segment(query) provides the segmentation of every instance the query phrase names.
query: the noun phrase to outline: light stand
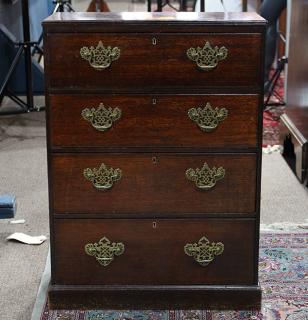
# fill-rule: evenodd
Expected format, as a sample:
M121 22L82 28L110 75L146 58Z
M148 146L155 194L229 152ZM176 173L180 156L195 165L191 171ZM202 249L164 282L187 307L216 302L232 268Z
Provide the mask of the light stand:
M268 107L277 106L283 106L286 104L285 103L281 97L280 100L280 101L276 103L269 103L270 99L274 93L275 88L278 81L280 77L282 71L284 71L285 66L288 62L288 58L284 56L282 58L278 59L277 63L277 67L270 80L269 81L268 87L269 87L267 98L264 104L264 109L267 109Z
M166 0L164 4L162 1L163 0L157 0L157 11L160 12L162 11L162 9L165 5L169 5L171 8L176 9L172 6L174 5L171 5L169 0ZM181 0L180 3L180 11L185 11L187 7L186 1L185 0ZM205 0L200 0L200 11L203 12L205 11ZM147 8L148 12L151 12L152 8L152 0L148 0L147 3ZM176 11L178 11L177 9Z
M53 13L60 12L65 12L63 11L69 12L73 12L75 11L72 6L70 0L53 0L53 4L55 4L55 9L54 7ZM43 49L41 45L43 38L43 32L42 32L39 38L32 51L32 56L35 56L33 55L38 54L38 62L40 62L43 55Z
M53 0L53 4L57 4L56 5L53 12L62 12L66 11L70 12L75 10L72 8L71 1L69 0Z
M33 99L33 79L32 68L31 47L32 47L38 44L30 41L29 11L28 0L22 0L22 10L23 32L23 41L15 44L20 47L19 48L14 58L10 67L0 88L0 102L2 101L5 95L6 95L18 105L22 109L5 112L0 112L0 115L14 114L30 112L35 111L39 111L44 109L44 107L35 107ZM22 100L15 94L7 88L9 82L21 58L24 52L25 67L26 99L26 103Z

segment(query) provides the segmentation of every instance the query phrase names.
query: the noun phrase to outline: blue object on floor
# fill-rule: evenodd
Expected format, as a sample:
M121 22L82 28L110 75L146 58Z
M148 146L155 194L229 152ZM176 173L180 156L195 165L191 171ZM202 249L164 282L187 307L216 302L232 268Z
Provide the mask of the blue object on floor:
M3 219L14 218L16 211L16 199L15 195L7 194L3 195L0 195L0 219Z

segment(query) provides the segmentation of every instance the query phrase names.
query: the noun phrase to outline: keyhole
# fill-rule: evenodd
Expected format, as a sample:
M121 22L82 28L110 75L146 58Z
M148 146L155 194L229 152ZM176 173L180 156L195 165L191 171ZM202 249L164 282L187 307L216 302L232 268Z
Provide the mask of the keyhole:
M155 223L154 221L152 225L154 230L155 228L156 230L157 225L156 221Z
M153 156L155 157L152 157L152 160L153 164L157 164L158 162L158 161L157 157Z
M157 101L156 98L153 98L152 100L152 104L155 105L156 105Z
M154 36L152 39L152 44L155 45L157 44L157 40Z

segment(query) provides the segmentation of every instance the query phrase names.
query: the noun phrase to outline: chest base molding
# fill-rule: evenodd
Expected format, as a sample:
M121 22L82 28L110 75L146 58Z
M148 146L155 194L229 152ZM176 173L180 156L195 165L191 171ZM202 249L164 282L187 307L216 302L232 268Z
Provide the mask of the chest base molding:
M49 285L49 307L52 309L126 309L134 310L161 309L208 309L208 308L220 310L225 309L260 309L261 297L261 290L260 286L207 286L202 285L190 286L170 286L166 285L160 286L119 286L115 285L109 286L78 286L56 285Z

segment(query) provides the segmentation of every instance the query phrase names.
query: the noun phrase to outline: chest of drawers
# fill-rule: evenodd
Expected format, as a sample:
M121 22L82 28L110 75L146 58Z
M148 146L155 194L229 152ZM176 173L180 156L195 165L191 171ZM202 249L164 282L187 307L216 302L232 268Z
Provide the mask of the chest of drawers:
M260 306L261 292L258 283L258 250L260 199L263 60L265 21L255 14L191 13L110 13L106 14L82 13L56 13L43 22L46 79L48 163L50 211L52 277L49 289L50 308L128 308L132 309L163 308L238 308Z

